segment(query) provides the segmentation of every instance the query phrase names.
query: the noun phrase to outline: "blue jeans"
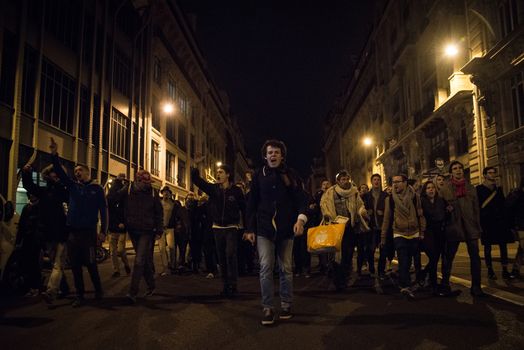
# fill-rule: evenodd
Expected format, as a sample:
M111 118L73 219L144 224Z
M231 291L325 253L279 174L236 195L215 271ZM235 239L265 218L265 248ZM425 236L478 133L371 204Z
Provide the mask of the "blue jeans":
M273 309L274 287L273 272L275 260L275 251L277 255L279 268L280 289L281 307L286 308L291 307L293 295L292 276L292 261L293 239L289 239L274 242L262 236L257 236L257 248L259 256L260 270L260 279L262 299L262 307Z
M131 281L129 293L132 296L137 296L141 279L144 277L149 290L155 289L154 269L153 260L153 254L154 238L152 232L136 232L130 231L129 235L136 253L134 264L131 277Z
M408 239L400 237L396 237L394 240L395 248L397 252L399 275L399 284L401 288L405 288L411 286L410 268L415 255L418 252L419 240L418 238Z

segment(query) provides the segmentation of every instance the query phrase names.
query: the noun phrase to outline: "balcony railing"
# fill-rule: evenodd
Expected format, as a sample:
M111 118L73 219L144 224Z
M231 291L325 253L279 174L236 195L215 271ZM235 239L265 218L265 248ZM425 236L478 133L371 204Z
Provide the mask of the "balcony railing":
M415 127L419 125L425 121L433 112L434 111L435 103L433 99L432 99L426 103L422 108L422 109L415 113L414 116L414 125Z

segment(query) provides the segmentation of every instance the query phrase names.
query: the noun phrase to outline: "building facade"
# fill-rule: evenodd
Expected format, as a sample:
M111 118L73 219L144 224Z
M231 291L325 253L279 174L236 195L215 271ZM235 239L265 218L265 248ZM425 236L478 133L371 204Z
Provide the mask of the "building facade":
M174 0L145 1L137 0L23 0L15 2L3 0L1 5L0 32L0 193L11 200L25 201L16 176L19 169L31 159L38 171L49 163L48 145L51 137L58 143L61 157L69 168L78 163L90 166L93 175L102 185L121 172L132 180L137 169L147 169L152 173L156 187L167 185L182 199L191 189L189 169L197 155L206 155L206 162L200 169L212 181L216 162L226 162L238 167L237 173L247 171L247 160L238 127L230 114L227 96L218 89L206 68L206 63L196 42L189 22Z
M524 92L522 83L524 50L523 41L524 4L522 0L479 1L427 0L423 1L391 0L378 3L374 28L362 53L353 77L335 105L327 120L328 130L324 147L327 175L331 177L340 168L348 168L357 183L367 183L372 173L381 173L385 182L398 172L420 180L446 172L449 162L456 159L464 163L467 175L474 184L482 182L482 170L487 166L498 166L502 184L506 190L516 186L520 176L524 176L523 131Z

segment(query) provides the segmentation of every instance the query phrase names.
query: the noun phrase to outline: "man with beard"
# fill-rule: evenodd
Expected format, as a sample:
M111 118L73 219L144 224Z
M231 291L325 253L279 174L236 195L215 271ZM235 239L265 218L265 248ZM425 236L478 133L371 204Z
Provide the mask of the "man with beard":
M291 308L293 299L293 280L292 261L293 239L295 235L302 235L307 221L306 212L307 201L303 191L301 181L292 169L288 168L284 161L286 156L286 147L283 142L276 140L267 140L262 147L261 152L266 164L254 174L248 203L245 239L255 245L255 232L260 265L260 278L263 312L262 325L270 325L274 323L275 316L273 303L274 295L274 287L273 272L276 254L278 260L280 284L281 311L279 317L283 321L292 318Z

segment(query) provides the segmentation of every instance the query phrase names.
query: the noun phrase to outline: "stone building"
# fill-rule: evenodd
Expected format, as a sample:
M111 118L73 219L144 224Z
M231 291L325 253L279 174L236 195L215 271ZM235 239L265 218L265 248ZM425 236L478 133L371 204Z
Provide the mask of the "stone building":
M190 190L189 168L197 154L207 155L201 170L212 180L216 162L227 162L237 167L236 172L243 173L247 168L247 160L237 124L231 116L226 94L220 91L207 70L205 60L194 38L193 28L174 0L149 1L135 0L21 0L17 1L2 1L0 20L0 194L22 204L26 198L15 177L19 169L33 157L37 171L49 163L48 145L51 136L59 143L60 154L69 168L78 163L90 166L94 178L104 185L114 176L123 172L131 180L137 169L144 168L151 171L157 187L168 185L182 199Z
M450 160L458 159L466 165L466 174L474 184L482 182L482 169L487 166L498 166L501 176L501 184L507 189L516 186L519 176L523 176L523 142L524 95L522 77L524 2L517 0L498 1L448 0L433 0L419 1L392 0L378 2L374 27L360 58L352 79L336 103L327 120L328 130L324 149L327 176L342 167L351 171L355 182L368 182L371 174L377 172L383 175L384 182L396 173L404 173L413 178L424 179L446 170Z

